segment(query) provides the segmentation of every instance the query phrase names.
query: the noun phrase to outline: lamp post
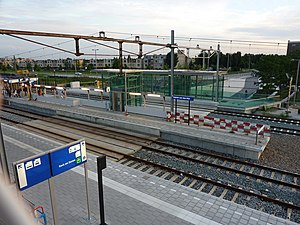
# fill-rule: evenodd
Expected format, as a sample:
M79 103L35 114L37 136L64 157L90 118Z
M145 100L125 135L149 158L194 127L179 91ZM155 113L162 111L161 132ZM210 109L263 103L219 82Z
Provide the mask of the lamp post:
M96 51L100 50L98 49L93 49L91 50L95 52L95 69L97 69L97 64Z
M173 45L175 44L174 41L174 30L171 30L171 79L170 86L171 84L170 90L171 90L170 94L171 100L171 104L169 105L171 105L170 109L171 107L171 112L174 112L174 98L173 100L174 92L174 65L175 67L174 62L174 49Z
M298 91L298 83L299 71L300 63L300 59L293 59L290 61L298 61L297 71L295 84L295 88L294 101L294 105L295 105L297 93Z
M290 78L289 76L286 72L286 75L289 80L289 88L288 95L287 104L287 108L286 112L288 116L288 113L290 113L289 108L290 99L290 95L292 83L293 77L291 76Z

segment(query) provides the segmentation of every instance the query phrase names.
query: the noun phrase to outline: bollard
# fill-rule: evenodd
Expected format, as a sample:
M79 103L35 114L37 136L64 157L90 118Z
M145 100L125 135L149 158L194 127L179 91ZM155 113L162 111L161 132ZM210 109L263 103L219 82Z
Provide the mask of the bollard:
M100 225L107 225L105 222L104 209L104 205L103 188L102 171L102 170L106 168L106 156L101 156L97 157L97 163L98 179L98 183L99 197L99 201L100 219Z

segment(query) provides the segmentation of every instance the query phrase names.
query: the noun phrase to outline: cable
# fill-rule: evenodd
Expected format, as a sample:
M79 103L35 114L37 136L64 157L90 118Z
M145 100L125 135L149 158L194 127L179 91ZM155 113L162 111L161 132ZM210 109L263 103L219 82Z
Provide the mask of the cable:
M23 52L15 54L2 57L1 58L11 57L20 55L34 52L38 51L43 50L46 48L44 47L42 48L40 48L36 49ZM57 46L68 43L73 42L73 40L69 40L67 41L66 41L58 43L57 43L50 46ZM98 33L92 33L94 34L90 34L90 35L94 35Z
M283 42L278 42L264 41L260 41L242 40L233 39L217 38L212 38L194 37L176 36L175 35L175 39L178 40L185 40L189 41L194 40L215 41L222 42L231 42L250 43L259 43L264 44L281 45L279 44L287 45L287 43ZM162 38L170 38L170 36L168 35L163 35L145 34L140 34L120 32L106 31L106 33L119 34L129 35L127 34L133 35L149 37Z
M252 46L257 45L255 46L268 47L275 47L276 45L276 53L278 53L279 49L284 48L286 48L287 44L287 43L276 42L266 41L259 41L243 40L239 40L231 39L233 40L222 38L213 38L193 37L177 36L174 40L188 42L188 46L192 46L192 42L196 44L195 40L196 41L200 41L200 43L204 42L205 43L218 42L216 43L230 44L230 53L232 49L232 44L235 44L239 51L241 47L237 45L243 45L248 46L249 44ZM106 31L106 33L121 35L129 35L131 36L126 38L128 39L135 38L132 36L142 36L147 38L162 39L164 42L166 38L170 38L170 36L166 35L143 34L128 33L124 32L120 32ZM4 57L9 57L23 55L29 53L31 53L45 49L45 47L41 48L40 48L23 52L11 55ZM48 45L53 47L55 46L62 45L74 41L72 40L68 40L70 41L66 41L52 45ZM98 33L94 33L90 35L93 35ZM180 47L179 43L178 46ZM225 45L224 48L226 49Z

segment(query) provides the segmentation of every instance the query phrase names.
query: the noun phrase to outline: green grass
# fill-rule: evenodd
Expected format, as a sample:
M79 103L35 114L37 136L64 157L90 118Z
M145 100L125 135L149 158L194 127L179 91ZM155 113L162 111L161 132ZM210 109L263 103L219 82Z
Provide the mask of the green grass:
M272 117L283 119L287 119L288 117L289 116L285 113L282 113L278 115L276 114L272 114L268 112L263 112L262 114L263 116Z

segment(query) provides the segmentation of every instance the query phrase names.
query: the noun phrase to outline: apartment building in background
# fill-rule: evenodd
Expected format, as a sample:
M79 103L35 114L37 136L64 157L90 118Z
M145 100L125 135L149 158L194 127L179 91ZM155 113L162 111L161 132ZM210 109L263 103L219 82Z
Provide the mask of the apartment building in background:
M70 58L62 59L49 59L35 60L27 58L0 58L0 65L4 65L14 69L15 64L20 69L24 68L28 68L28 64L30 64L32 69L36 66L44 69L48 69L57 70L65 69L67 70L73 68L79 69L96 68L98 69L103 68L113 68L114 61L119 59L117 58L101 58L97 59L93 58L87 59L74 59ZM162 69L165 67L166 55L158 54L160 55L147 55L143 58L133 58L129 56L122 58L122 64L124 68L133 69Z

